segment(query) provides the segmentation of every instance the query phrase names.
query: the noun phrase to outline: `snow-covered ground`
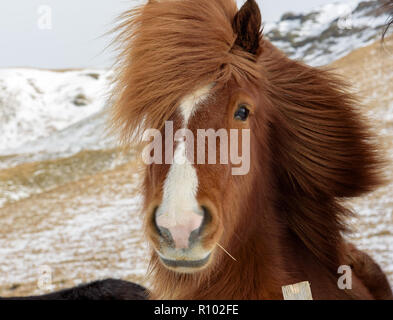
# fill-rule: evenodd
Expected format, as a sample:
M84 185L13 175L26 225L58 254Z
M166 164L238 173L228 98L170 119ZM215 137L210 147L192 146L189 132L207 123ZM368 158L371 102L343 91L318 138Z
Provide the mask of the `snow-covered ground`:
M13 147L3 150L3 154L0 153L0 159L3 158L0 162L0 169L4 169L28 162L32 162L56 159L72 156L83 150L103 150L117 147L118 143L110 133L108 128L108 113L104 111L100 111L89 116L73 124L74 119L70 119L71 124L64 129L60 130L54 129L50 135L41 137L25 143L18 147Z
M124 279L143 284L148 283L145 278L148 262L148 247L142 233L140 210L140 198L138 186L140 179L133 161L119 169L84 178L76 182L70 183L46 193L36 195L24 200L13 203L0 210L0 296L9 296L35 294L41 294L46 292L76 285L97 279L114 278ZM45 288L38 285L46 267L50 270L52 288Z

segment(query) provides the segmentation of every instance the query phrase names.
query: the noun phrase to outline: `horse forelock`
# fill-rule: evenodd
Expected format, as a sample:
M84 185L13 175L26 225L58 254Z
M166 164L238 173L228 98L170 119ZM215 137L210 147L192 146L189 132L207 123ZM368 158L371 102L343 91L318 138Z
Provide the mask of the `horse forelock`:
M216 90L232 78L253 81L260 77L254 56L235 46L236 36L232 27L232 21L238 10L233 0L200 0L196 1L186 0L174 1L152 1L145 5L126 12L121 18L121 23L115 30L120 33L116 39L120 50L115 88L113 95L113 128L120 131L124 141L128 141L133 137L140 137L143 130L147 128L159 129L178 107L182 99L199 88L214 82Z

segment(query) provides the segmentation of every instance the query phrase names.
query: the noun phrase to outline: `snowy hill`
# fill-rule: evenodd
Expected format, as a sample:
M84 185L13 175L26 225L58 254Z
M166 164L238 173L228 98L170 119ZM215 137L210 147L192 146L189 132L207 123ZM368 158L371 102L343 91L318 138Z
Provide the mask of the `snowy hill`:
M342 3L338 2L322 6L315 9L310 12L299 14L288 13L283 15L278 23L267 24L264 29L267 36L275 45L287 53L291 58L303 60L307 63L315 66L326 65L342 57L356 49L373 43L376 39L381 37L382 30L387 21L388 17L387 12L381 12L381 1L367 1L355 0L348 3Z
M28 69L2 69L0 73L0 155L8 154L17 149L30 149L31 143L39 139L49 137L53 134L65 129L72 125L97 113L104 109L106 99L108 94L111 72L103 70L88 70L59 72Z
M106 150L115 148L118 144L107 129L108 123L108 115L105 111L101 111L88 116L73 124L75 118L68 119L71 124L62 130L53 130L50 126L48 129L54 131L50 134L27 142L16 148L11 147L3 151L2 155L0 151L0 169L11 167L25 163L50 160L68 157L72 156L84 150Z

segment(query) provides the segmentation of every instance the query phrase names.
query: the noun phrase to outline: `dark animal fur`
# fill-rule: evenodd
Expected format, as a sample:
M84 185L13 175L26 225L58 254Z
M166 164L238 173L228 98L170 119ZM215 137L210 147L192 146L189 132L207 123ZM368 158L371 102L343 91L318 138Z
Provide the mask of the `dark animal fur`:
M147 294L146 289L139 285L127 281L111 279L107 279L105 280L97 281L72 288L40 296L17 297L11 298L3 298L0 300L147 300Z

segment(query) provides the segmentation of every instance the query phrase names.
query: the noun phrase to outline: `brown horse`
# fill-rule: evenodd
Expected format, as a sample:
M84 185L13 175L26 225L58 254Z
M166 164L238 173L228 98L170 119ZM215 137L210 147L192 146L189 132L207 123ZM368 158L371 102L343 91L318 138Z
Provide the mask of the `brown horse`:
M152 0L144 6L131 10L124 15L119 40L121 50L113 116L114 127L121 130L124 141L137 140L146 129L155 129L165 142L161 148L152 148L147 154L164 161L148 163L143 186L145 221L145 231L152 245L151 272L153 278L150 299L282 299L281 286L308 280L311 284L314 299L392 299L392 292L383 272L371 258L344 240L342 233L347 230L344 219L352 213L342 205L342 199L358 196L375 189L381 182L379 175L381 162L366 125L356 111L356 99L348 93L344 82L329 71L310 67L288 58L262 35L260 10L254 0L248 0L238 12L233 0ZM234 174L240 162L211 162L205 153L199 156L199 146L210 147L206 139L196 148L187 132L198 138L201 131L210 129L214 132L239 132L235 141L240 147L228 150L222 143L228 136L218 134L211 139L220 143L215 149L214 160L247 152L247 131L250 135L249 167L246 174ZM340 276L337 272L340 265L349 265L352 271L352 288L340 289L337 283ZM169 122L177 132L182 129L183 138L173 137L165 127Z

